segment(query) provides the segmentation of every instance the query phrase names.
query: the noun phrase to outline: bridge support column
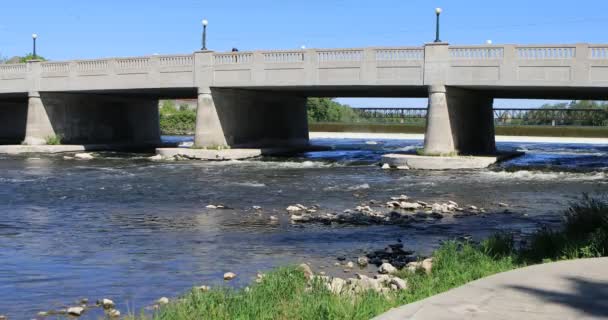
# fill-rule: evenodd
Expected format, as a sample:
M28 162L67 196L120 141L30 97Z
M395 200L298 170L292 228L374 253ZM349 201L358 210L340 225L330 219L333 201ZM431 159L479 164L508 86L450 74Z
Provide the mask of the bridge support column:
M496 152L494 126L492 106L493 98L481 92L439 85L429 86L429 109L428 109L424 151L428 154L492 154Z
M29 92L28 96L27 117L25 131L25 138L22 144L31 145L42 145L46 144L47 139L56 135L55 131L52 125L48 111L44 104L39 92Z
M246 148L298 146L307 145L309 140L306 104L306 97L276 92L235 89L214 88L210 90L199 89L196 136L195 137L195 146L204 147L223 145Z

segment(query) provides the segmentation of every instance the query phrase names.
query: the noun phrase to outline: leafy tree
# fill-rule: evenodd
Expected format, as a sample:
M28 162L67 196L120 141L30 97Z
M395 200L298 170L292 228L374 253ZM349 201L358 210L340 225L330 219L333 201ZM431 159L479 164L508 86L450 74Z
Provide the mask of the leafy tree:
M311 122L351 122L357 120L358 116L354 110L350 106L341 104L330 98L308 98L307 104L308 112L308 120Z
M43 57L38 55L35 56L31 53L30 53L25 56L21 57L20 57L19 61L22 63L24 63L30 60L38 60L45 61L47 60Z

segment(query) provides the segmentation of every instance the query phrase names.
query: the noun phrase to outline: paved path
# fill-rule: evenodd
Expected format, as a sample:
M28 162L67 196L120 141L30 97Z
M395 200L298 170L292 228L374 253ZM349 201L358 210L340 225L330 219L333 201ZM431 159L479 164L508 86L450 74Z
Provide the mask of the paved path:
M481 279L439 295L411 304L394 309L376 318L378 320L414 319L418 320L479 319L514 319L518 320L541 319L608 319L608 258L575 260L533 266L495 275L487 278Z

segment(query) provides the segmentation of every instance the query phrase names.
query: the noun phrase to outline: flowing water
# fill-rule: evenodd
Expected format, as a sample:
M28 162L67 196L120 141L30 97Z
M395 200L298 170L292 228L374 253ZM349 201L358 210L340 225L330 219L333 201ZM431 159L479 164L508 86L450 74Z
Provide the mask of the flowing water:
M15 319L33 319L37 312L72 305L81 298L112 298L123 313L140 310L162 296L175 297L193 286L221 284L223 272L236 272L239 277L228 285L242 286L248 284L257 272L281 265L308 262L315 266L332 266L339 255L354 260L366 250L379 249L401 238L406 248L428 255L443 240L470 234L477 239L502 230L526 233L546 224L557 224L565 207L584 192L597 193L608 191L608 145L591 145L499 143L499 149L526 151L525 156L506 162L492 169L446 172L404 171L382 170L377 164L381 155L388 152L410 151L422 145L418 140L393 140L315 139L312 143L333 147L332 151L312 152L295 157L223 162L150 162L142 155L107 153L92 161L64 160L62 155L5 156L0 159L0 313ZM492 213L487 215L420 223L407 226L293 225L284 209L289 205L300 203L306 205L317 204L325 211L342 211L373 199L383 201L400 194L429 202L453 200L461 204L482 207ZM233 209L226 210L205 209L205 205L222 203ZM513 214L503 214L498 202L508 203ZM262 206L261 215L252 206ZM100 316L92 313L85 316L94 319ZM280 220L272 221L270 215L276 215Z

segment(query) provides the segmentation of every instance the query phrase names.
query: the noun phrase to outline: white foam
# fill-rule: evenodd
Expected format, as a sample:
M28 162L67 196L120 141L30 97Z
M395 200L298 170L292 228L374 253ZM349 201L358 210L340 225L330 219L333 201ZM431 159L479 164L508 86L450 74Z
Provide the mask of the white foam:
M493 171L485 171L481 173L482 175L492 179L501 180L519 180L528 181L532 180L541 181L557 180L562 181L592 181L607 180L608 176L606 172L583 173L569 172L547 172L535 171L521 170L516 172L501 171L497 172Z

